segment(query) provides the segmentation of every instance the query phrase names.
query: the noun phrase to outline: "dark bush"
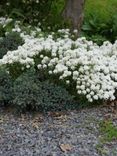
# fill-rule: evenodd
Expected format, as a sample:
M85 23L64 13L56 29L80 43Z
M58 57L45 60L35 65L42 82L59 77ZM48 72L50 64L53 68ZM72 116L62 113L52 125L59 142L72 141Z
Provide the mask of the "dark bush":
M61 110L61 109L69 107L69 105L73 104L73 97L69 95L69 93L63 88L54 84L47 82L49 81L40 82L37 75L33 70L29 70L21 75L19 78L17 78L14 84L14 98L13 103L15 106L19 111L32 110L39 110L43 111L52 110Z
M11 50L15 50L19 47L18 46L23 44L24 43L22 39L19 34L20 33L13 32L9 34L5 37L0 39L0 60L7 52L7 51Z
M1 24L0 25L0 37L3 37L5 33L5 30Z
M8 73L5 68L0 68L0 106L3 105L7 105L11 103L12 97L13 93L12 95L13 91L12 93L12 87L13 83L12 79Z

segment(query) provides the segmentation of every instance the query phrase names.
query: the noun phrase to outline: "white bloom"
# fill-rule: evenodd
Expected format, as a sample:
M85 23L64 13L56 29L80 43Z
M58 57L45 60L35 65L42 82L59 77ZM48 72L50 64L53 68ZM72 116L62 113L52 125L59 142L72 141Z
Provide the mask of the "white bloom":
M38 68L39 69L43 66L40 64L37 66Z
M93 98L94 100L98 100L98 96L96 95L94 95Z
M68 80L67 79L66 84L69 84L71 82Z
M78 90L77 93L80 94L82 93L81 90Z
M32 36L31 36L21 32L20 36L24 39L25 43L21 46L19 46L17 50L12 51L8 51L6 55L0 60L0 65L7 64L7 65L12 64L18 62L24 67L29 68L33 65L37 65L38 69L43 69L45 70L48 66L47 74L55 74L59 75L57 80L61 79L68 84L73 83L77 85L75 87L78 94L82 94L85 95L88 101L91 102L94 100L102 99L105 100L114 100L115 98L114 94L117 89L117 40L113 45L109 42L104 42L103 46L98 46L91 41L87 41L85 37L76 39L75 41L69 38L69 30L62 29L57 32L62 33L63 37L60 37L54 40L53 33L43 38L44 34L38 38L33 38L36 33L41 31L37 26L33 32L32 30ZM17 22L14 30L20 31L20 28ZM5 21L2 18L0 21ZM38 57L38 59L34 59ZM36 60L36 64L35 64L35 60Z

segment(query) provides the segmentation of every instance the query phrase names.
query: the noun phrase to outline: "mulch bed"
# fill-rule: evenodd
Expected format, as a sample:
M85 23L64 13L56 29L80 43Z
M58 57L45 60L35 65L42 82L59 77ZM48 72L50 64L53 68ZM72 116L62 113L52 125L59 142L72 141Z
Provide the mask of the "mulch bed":
M99 137L100 137L99 128L99 122L102 120L106 120L111 119L116 126L117 124L117 111L114 109L110 109L109 106L100 107L83 109L77 111L55 112L48 112L45 114L39 112L35 113L28 112L24 114L18 115L13 110L9 109L0 108L0 156L67 156L99 156L103 155L112 156L117 156L117 141L115 140L110 143L104 144L102 148L102 151L97 149L97 144L98 146L100 142ZM114 108L114 106L110 107Z

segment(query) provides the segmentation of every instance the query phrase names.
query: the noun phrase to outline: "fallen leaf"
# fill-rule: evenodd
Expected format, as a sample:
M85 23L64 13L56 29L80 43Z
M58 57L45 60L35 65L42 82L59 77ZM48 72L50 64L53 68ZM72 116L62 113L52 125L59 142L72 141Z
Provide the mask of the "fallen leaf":
M3 118L0 118L0 123L3 123L4 122Z
M32 126L37 129L40 127L36 124L38 123L32 123Z
M63 112L59 111L60 112L48 112L48 115L54 117L58 117L62 116L67 115L67 112Z
M72 147L68 144L61 144L60 147L63 152L71 151L72 149Z
M105 121L106 120L107 120L111 118L111 114L109 113L108 113L104 114Z

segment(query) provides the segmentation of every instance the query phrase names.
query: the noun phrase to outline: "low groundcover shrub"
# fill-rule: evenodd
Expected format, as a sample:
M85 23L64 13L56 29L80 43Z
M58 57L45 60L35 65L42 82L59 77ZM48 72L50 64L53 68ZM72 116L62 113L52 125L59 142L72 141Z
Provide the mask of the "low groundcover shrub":
M73 40L69 37L69 30L62 30L62 32L65 32L65 35L56 39L51 35L45 37L35 38L29 36L25 37L25 43L16 50L8 52L0 61L1 65L6 65L10 68L12 66L17 63L21 65L21 69L24 70L33 66L37 67L40 70L44 71L48 74L48 78L56 75L58 81L62 81L71 91L71 86L76 92L75 96L83 95L90 102L101 100L112 100L116 99L115 94L117 87L117 53L117 41L113 44L108 41L104 42L102 46L99 46L91 41L87 41L84 37ZM74 86L70 85L74 83Z
M9 71L10 75L14 76L14 79L18 78L15 83L21 78L27 69L30 69L31 67L35 67L37 73L40 72L45 74L48 81L54 83L56 82L57 85L61 85L69 91L69 93L76 97L74 98L79 100L79 97L86 99L89 102L93 102L111 100L111 101L116 99L117 81L117 50L117 43L116 39L113 44L108 41L106 41L100 46L93 42L88 40L84 37L80 38L76 38L75 35L71 34L69 29L64 29L60 30L56 33L52 32L50 33L44 34L41 29L35 27L35 29L28 35L20 29L20 36L25 42L15 50L9 50L3 57L0 61L0 66L6 66ZM33 88L37 87L35 83L33 87L27 90L32 89L31 92L33 95L33 90L36 91L35 95L38 93L38 88L35 89ZM37 84L42 85L43 80L43 76L37 80L42 82L38 82ZM42 105L37 102L37 104L39 107ZM22 87L25 86L22 81ZM28 89L28 81L26 86ZM17 31L18 27L14 30ZM14 93L17 94L18 90ZM14 101L18 99L16 98ZM19 99L19 103L21 102Z
M43 111L50 110L58 110L65 109L65 107L70 107L68 106L74 103L73 97L63 88L47 81L40 82L37 75L33 69L31 69L24 73L16 79L13 89L14 93L14 98L13 103L16 108L20 111L33 110L39 110Z
M19 33L15 32L13 32L7 35L6 36L6 37L0 39L0 58L1 58L10 50L15 50L19 47L18 46L23 44L24 43L22 38L20 37Z
M13 84L13 83L12 79L8 73L5 68L0 68L0 106L5 105L7 105L11 103L13 96L12 88Z

